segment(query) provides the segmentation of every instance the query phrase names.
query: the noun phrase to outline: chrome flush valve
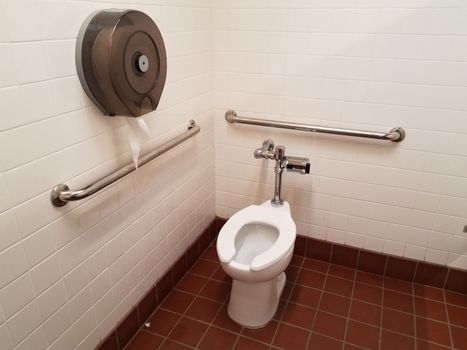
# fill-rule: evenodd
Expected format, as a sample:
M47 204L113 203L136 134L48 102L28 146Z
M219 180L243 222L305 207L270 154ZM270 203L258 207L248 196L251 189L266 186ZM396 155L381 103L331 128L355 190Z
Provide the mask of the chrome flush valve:
M262 147L255 150L254 153L254 157L257 159L263 158L270 159L274 159L275 156L274 151L274 144L273 140L269 139L268 139L264 141Z
M275 177L274 195L271 201L272 205L277 206L283 205L283 200L281 197L282 176L284 169L293 172L301 174L310 174L310 163L308 158L288 156L285 155L285 146L279 145L274 147L274 142L270 139L266 139L263 143L262 147L255 150L254 155L256 159L264 158L265 159L271 159L276 161L275 168L274 167Z

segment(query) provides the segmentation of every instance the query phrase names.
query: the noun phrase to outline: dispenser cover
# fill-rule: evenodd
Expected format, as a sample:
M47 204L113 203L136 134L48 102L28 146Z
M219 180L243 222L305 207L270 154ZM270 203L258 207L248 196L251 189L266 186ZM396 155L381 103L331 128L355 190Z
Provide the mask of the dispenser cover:
M162 94L166 78L167 68L167 60L165 47L161 33L150 17L140 11L132 10L109 9L97 11L89 16L81 27L76 44L76 64L79 78L83 87L87 94L102 111L107 116L121 115L137 117L156 109Z

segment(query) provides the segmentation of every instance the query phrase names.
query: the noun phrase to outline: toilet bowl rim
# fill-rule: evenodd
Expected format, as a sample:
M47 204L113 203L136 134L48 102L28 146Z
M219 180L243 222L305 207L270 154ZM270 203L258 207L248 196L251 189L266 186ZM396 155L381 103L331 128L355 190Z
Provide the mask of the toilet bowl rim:
M249 265L243 264L237 262L233 265L246 266L242 270L258 271L266 268L275 263L286 255L294 245L296 234L296 226L288 211L277 210L261 206L252 205L239 211L230 218L221 230L219 234L216 246L218 255L221 262L228 264L233 261L237 251L235 248L235 241L239 232L243 226L252 223L256 223L270 225L276 228L279 232L278 237L268 249L255 257ZM274 210L273 215L271 215L271 210ZM276 253L271 255L271 251Z

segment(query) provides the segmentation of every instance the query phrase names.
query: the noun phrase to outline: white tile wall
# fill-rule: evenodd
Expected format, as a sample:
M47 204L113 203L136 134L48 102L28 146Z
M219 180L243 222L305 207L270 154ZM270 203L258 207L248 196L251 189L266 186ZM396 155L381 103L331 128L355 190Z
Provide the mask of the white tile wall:
M467 188L467 49L463 43L467 38L467 3L460 1L363 1L357 0L335 1L268 1L213 1L213 68L216 150L216 206L218 215L228 217L246 205L262 202L272 196L273 174L271 161L254 160L253 152L267 137L286 146L288 153L311 158L311 176L302 176L285 173L283 195L290 203L300 234L394 255L467 269L467 236L462 231L467 222L466 208ZM329 126L379 131L386 131L395 126L403 126L407 132L407 139L399 144L393 144L239 125L231 126L224 121L224 112L234 108L240 115L279 119Z
M0 269L0 348L20 350L57 349L93 349L135 304L215 217L213 129L211 105L211 9L209 0L151 0L128 2L26 0L0 4L0 106L2 114L0 125L0 265L9 267ZM106 118L94 107L81 88L74 65L74 44L79 27L88 14L98 8L138 8L152 16L163 33L169 58L167 83L158 110L144 117L153 135L142 147L145 152L185 130L189 119L193 118L201 125L202 132L181 146L89 199L55 209L48 199L53 185L63 182L79 189L130 161L126 127L122 118Z
M273 188L272 162L254 160L251 152L270 136L291 153L311 158L312 176L285 175L284 191L300 234L376 251L467 269L467 236L462 231L467 219L467 48L462 43L467 35L467 5L460 1L393 0L307 1L149 0L127 2L25 0L0 4L0 106L3 116L0 121L0 265L10 269L0 269L0 343L3 349L93 349L211 221L215 214L226 217L249 204L269 199ZM154 136L142 146L146 151L184 130L187 120L194 117L203 131L192 140L92 198L58 209L49 204L49 190L62 181L77 189L130 161L123 119L102 117L81 89L74 66L75 35L84 18L94 10L107 7L137 8L151 15L164 34L169 60L167 83L158 111L144 117ZM399 145L225 124L223 113L232 107L241 114L333 126L385 131L399 124L407 130L407 139Z

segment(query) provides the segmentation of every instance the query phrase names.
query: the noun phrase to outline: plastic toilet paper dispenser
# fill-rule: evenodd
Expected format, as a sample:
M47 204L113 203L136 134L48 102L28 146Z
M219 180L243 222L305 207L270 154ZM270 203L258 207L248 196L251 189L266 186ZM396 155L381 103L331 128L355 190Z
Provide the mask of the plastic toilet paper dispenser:
M80 81L87 94L104 114L111 116L120 115L137 117L156 109L158 105L165 84L167 69L167 60L165 46L159 29L149 16L139 11L133 10L108 9L98 11L90 15L83 24L78 35L76 46L76 65Z

